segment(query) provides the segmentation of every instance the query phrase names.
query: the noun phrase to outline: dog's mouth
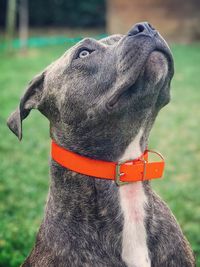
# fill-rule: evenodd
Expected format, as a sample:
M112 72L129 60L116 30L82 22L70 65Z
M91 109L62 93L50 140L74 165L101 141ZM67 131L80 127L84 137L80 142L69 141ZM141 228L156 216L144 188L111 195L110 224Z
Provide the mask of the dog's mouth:
M156 49L149 54L144 64L139 71L137 76L134 80L133 82L129 81L123 86L122 86L112 95L107 103L107 108L109 109L113 109L124 95L126 95L130 96L139 92L141 93L146 86L147 86L150 82L152 87L156 87L155 86L160 83L163 84L166 79L171 79L173 75L173 61L171 53L167 46L164 50L162 46L162 49Z

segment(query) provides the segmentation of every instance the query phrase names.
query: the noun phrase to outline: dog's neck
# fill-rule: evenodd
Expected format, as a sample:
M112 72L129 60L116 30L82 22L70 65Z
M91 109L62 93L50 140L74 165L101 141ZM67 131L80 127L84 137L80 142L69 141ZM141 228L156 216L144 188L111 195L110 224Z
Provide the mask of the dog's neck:
M99 179L93 178L71 171L55 162L56 161L51 160L51 182L49 198L47 208L50 204L54 206L50 208L56 212L62 209L70 211L74 209L74 212L80 211L81 206L84 206L84 213L86 208L84 203L87 203L88 207L87 208L92 210L94 205L99 205L98 209L104 209L109 202L105 201L106 195L111 202L115 202L117 197L117 193L119 189L113 181L108 181L103 179ZM127 148L120 158L117 160L127 160L134 159L140 156L145 149L146 145L144 142L141 147L140 141L142 137L142 130L137 135ZM135 149L133 153L133 148ZM96 209L97 212L97 206Z
M116 162L122 159L126 153L128 146L129 148L129 154L128 159L134 159L138 157L143 153L147 146L148 137L150 129L149 125L144 124L143 128L141 124L137 123L137 127L132 127L131 134L125 127L124 132L122 136L121 129L117 127L117 124L113 126L108 130L106 134L101 134L101 121L99 124L92 126L88 129L86 133L80 131L78 127L71 127L64 123L52 124L50 128L50 136L59 146L83 156L85 156L94 159L106 161L112 161ZM95 129L99 127L99 136L93 135L93 126ZM112 131L117 131L113 137ZM127 122L128 125L131 122ZM114 126L116 128L113 130Z
M107 227L108 231L113 234L111 237L111 242L116 243L115 236L119 236L121 229L121 225L116 223L121 216L118 195L118 189L114 182L90 178L84 175L73 172L61 166L52 160L51 161L51 182L43 225L45 225L44 231L44 235L47 243L57 251L63 250L67 249L65 242L69 242L69 236L72 235L76 238L80 238L82 240L87 237L87 241L91 247L94 245L94 240L97 239L95 243L99 242L98 238L101 227Z
M110 242L114 244L118 242L117 249L121 250L122 243L123 219L124 221L123 208L124 204L122 201L121 197L127 196L125 188L120 193L120 187L116 186L114 181L93 178L69 170L69 169L63 167L51 159L50 171L51 173L51 183L44 221L46 242L55 249L58 250L64 249L65 245L61 242L68 239L68 233L66 229L70 229L70 231L76 231L79 227L79 238L83 238L87 235L91 235L91 247L94 243L94 239L97 238L96 242L99 242L99 236L110 233L109 242L105 245L106 249L110 247ZM131 158L133 159L138 157L143 152L140 143L142 134L141 130L118 160L123 159L127 160ZM128 193L133 192L134 202L137 207L143 208L143 198L145 192L149 190L144 189L149 187L148 182L131 184L131 190L128 189ZM130 151L133 151L133 147L137 147L134 154ZM91 232L89 233L82 229L90 229ZM106 230L101 231L101 227L105 227ZM143 144L143 148L144 150L147 144ZM106 236L101 238L107 240ZM126 242L122 245L126 247ZM115 251L111 251L110 253L115 253ZM66 143L64 147L68 147ZM59 237L62 236L62 241ZM86 238L90 240L89 236ZM52 231L54 236L51 235Z

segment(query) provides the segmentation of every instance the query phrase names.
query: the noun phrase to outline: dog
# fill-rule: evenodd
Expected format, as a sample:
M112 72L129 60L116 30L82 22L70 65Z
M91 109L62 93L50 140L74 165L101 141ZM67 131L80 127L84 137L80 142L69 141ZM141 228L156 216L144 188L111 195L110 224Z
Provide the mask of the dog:
M50 136L57 146L63 151L68 151L77 157L90 159L94 162L119 162L118 167L125 161L136 160L146 151L149 134L159 110L170 101L170 84L174 71L172 54L167 44L158 32L149 23L145 22L134 25L126 35L113 35L97 41L91 38L85 38L67 51L31 81L17 109L9 118L7 124L20 140L22 139L22 122L29 114L32 109L38 109L50 122ZM143 179L130 183L121 183L101 177L96 178L70 169L51 158L50 166L51 182L44 217L37 236L34 248L22 266L47 267L169 267L191 267L196 266L193 253L176 220L167 206L153 191L149 180Z

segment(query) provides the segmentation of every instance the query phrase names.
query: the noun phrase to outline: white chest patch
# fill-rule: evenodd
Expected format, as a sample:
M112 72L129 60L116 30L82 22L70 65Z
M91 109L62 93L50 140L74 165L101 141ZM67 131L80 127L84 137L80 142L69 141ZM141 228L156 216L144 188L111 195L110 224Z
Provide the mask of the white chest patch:
M146 230L144 224L145 215L145 211L144 207L147 202L147 199L141 182L137 182L130 184L121 186L119 190L121 208L124 216L124 221L122 241L122 258L128 267L150 267L151 265L150 259L148 253L147 243ZM143 133L143 129L141 129L137 135L134 140L130 143L122 157L119 159L124 161L137 158L141 155L140 140Z

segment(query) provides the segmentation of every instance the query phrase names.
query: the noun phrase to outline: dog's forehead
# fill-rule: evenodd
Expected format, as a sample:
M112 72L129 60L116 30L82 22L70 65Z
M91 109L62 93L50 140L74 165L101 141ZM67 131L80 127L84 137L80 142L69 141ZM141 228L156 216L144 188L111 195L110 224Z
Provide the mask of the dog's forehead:
M73 53L77 50L82 47L86 49L92 46L94 48L98 48L99 46L100 45L105 47L107 45L100 41L99 39L99 41L93 38L84 38L68 49L67 49L63 55L50 65L50 67L57 65L57 66L62 64L62 62L65 62L65 64L69 63L70 58Z
M83 47L88 48L86 47L90 46L98 48L99 46L104 47L109 46L115 44L120 40L121 40L124 35L120 34L116 34L108 36L107 36L103 38L99 39L92 38L86 37L88 38L84 38L69 49L64 54L69 56L75 50L79 48L79 47Z
M58 69L66 68L67 65L70 64L72 56L75 52L77 50L82 47L83 48L87 49L88 48L98 49L99 47L103 47L105 48L110 45L113 44L120 39L122 35L113 35L105 38L103 38L99 40L97 40L93 38L85 38L78 42L74 45L65 51L65 53L51 64L49 65L47 69L48 73L52 75L53 73L55 74L56 73Z
M52 70L63 65L63 64L66 65L70 63L70 59L72 54L78 49L81 47L86 48L93 47L95 50L95 48L104 47L104 48L108 46L116 44L118 41L122 39L123 35L119 34L113 34L115 35L111 35L98 40L94 38L85 38L78 42L74 45L65 51L65 53L59 58L50 65L48 69L51 71Z
M81 47L86 48L90 48L90 47L94 48L94 49L99 47L100 46L105 46L103 47L107 46L105 44L100 41L102 40L97 40L94 38L84 38L69 49L65 52L68 54L71 54L74 50L79 49Z

